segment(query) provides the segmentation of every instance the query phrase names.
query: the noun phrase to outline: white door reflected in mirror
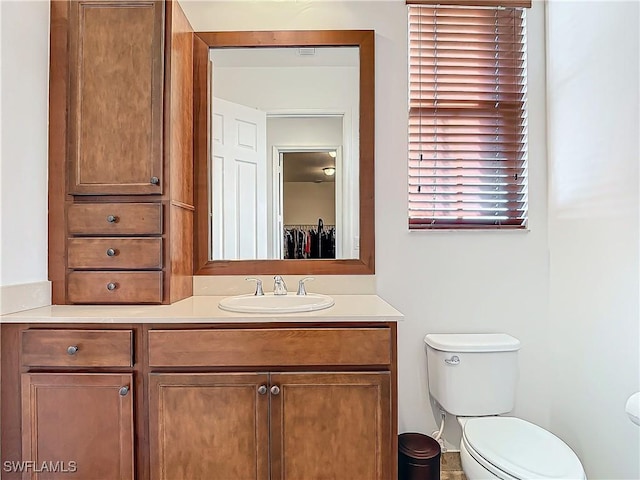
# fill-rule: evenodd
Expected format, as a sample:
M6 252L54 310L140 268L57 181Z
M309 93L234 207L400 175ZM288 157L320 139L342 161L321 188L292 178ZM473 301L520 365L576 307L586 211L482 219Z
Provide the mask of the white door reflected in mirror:
M212 155L210 163L210 260L223 260L360 258L357 240L359 236L359 156L358 141L359 119L359 49L354 47L313 48L315 55L300 55L296 48L211 49L212 73Z
M212 248L214 259L256 259L265 258L267 245L267 166L266 143L266 114L262 111L214 97L213 106L213 156L211 164L211 181L214 195L212 207L213 211Z

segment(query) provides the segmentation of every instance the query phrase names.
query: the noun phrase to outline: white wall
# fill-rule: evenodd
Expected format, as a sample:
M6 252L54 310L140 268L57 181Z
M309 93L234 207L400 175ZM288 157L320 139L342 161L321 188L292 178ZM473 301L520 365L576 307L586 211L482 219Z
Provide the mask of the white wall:
M623 410L628 396L640 389L639 228L640 88L639 5L637 1L585 1L575 2L551 1L548 6L547 26L548 32L549 211L549 240L551 253L549 353L552 357L550 422L552 429L569 443L582 459L589 479L640 479L640 429L629 421Z
M544 88L544 19L542 6L537 4L529 14L530 128L530 232L407 232L407 9L403 1L259 2L181 2L195 30L344 29L374 29L376 33L376 272L379 294L407 316L399 326L399 427L401 432L412 430L431 432L436 425L428 400L425 356L422 339L428 332L507 331L522 340L521 376L516 413L547 427L549 394L547 347L548 276ZM446 439L455 444L459 439L459 428L451 420Z
M353 112L357 124L359 80L357 67L338 66L306 67L216 67L214 62L213 89L214 96L268 112L295 111L312 112L316 110L328 110L334 112Z
M0 1L1 23L0 33L1 51L1 107L0 210L0 286L4 286L47 281L47 176L48 56L49 34L49 1Z

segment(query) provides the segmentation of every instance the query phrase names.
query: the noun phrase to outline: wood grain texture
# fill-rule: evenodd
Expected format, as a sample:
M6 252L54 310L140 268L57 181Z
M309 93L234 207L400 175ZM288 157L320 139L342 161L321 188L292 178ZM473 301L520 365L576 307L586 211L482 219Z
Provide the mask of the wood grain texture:
M359 216L360 220L360 260L371 275L375 272L375 35L373 31L364 32L360 47L360 106L359 129L360 141L359 145L360 151L359 187L360 193L360 198L359 202L360 208Z
M194 204L193 191L193 30L180 5L177 1L168 1L166 10L171 10L171 15L167 15L167 60L167 83L169 106L165 113L165 144L169 141L168 152L169 165L165 166L170 175L170 199L190 206Z
M169 280L170 282L168 297L169 303L173 303L193 295L193 238L191 234L193 230L193 211L173 204L169 206L170 212L170 221L171 225L170 234L171 263Z
M271 478L276 480L295 479L316 480L329 479L372 480L388 480L396 476L391 469L391 456L396 453L390 450L391 435L389 386L390 381L389 372L359 373L287 373L271 375L271 384L280 387L279 395L271 395L270 427L271 441Z
M150 430L151 452L151 478L158 480L226 479L269 480L268 457L268 413L269 399L267 394L259 395L258 386L268 384L268 374L150 374Z
M71 303L88 304L129 304L162 303L162 286L163 276L162 272L137 272L115 271L108 272L98 271L94 272L84 271L75 271L68 274L68 299ZM115 284L116 289L110 290L106 287L111 283Z
M164 132L165 157L164 159L169 195L165 197L166 240L168 247L165 251L164 304L170 304L192 295L193 291L193 210L194 212L193 134L193 30L177 1L166 1L166 10L165 93L166 102Z
M208 170L210 150L209 119L211 102L209 84L210 69L209 54L209 46L199 37L195 34L194 38L193 63L193 105L194 177L194 198L195 206L193 239L194 249L194 262L193 271L197 273L209 263L209 189Z
M163 178L162 167L163 11L163 1L145 1L95 2L71 2L69 39L70 77L69 104L70 120L69 129L70 175L69 192L75 194L162 194L162 181L157 185L151 182L152 177Z
M50 50L49 93L49 134L48 157L49 172L48 179L48 273L51 284L52 304L66 304L66 230L65 203L69 200L66 194L67 136L68 121L67 112L67 98L69 70L68 49L68 30L69 2L54 1L50 3Z
M390 390L389 394L390 402L390 414L391 430L389 451L391 452L390 465L392 475L389 479L393 480L397 480L398 476L398 455L395 453L398 452L398 372L397 355L398 351L397 344L397 323L392 321L389 325L391 336L391 347L392 353L391 362L389 367L390 373Z
M240 328L227 324L187 325L165 324L72 324L51 324L1 324L1 430L3 460L20 460L23 440L36 438L32 427L20 428L23 415L33 417L32 402L25 408L21 400L21 374L43 377L38 421L44 428L38 449L48 455L64 455L56 450L60 437L66 450L81 444L92 450L96 441L106 440L108 450L115 444L112 430L104 430L101 415L114 407L108 400L90 392L85 396L83 390L97 390L83 381L57 381L55 377L72 377L78 366L46 366L41 360L31 364L29 351L24 352L19 331L43 340L29 342L38 355L49 339L59 339L70 333L76 338L86 333L92 341L94 331L110 337L128 332L134 348L133 367L114 367L132 372L135 432L135 478L142 480L193 478L285 478L290 479L341 478L393 480L397 478L397 407L395 323L386 323L382 328L345 322L328 325L247 323ZM213 363L203 366L150 366L148 359L154 332L182 332L189 327L196 336L201 332L296 329L307 330L360 330L387 330L386 339L391 345L376 349L389 349L388 365L311 365L306 365L304 353L300 363L270 367L275 373L259 373L266 369L254 366L227 367ZM126 474L110 476L110 469L102 475L102 456L97 452L82 452L95 467L89 474L59 478L132 478ZM261 384L282 388L278 395L259 396L256 391ZM280 345L267 335L260 350L279 349ZM254 343L234 344L240 352L253 350ZM99 350L119 351L120 340ZM81 368L101 372L110 367L97 365ZM96 408L92 410L73 402L84 402L83 396ZM109 412L112 429L124 432L117 423ZM102 440L89 434L94 431L106 432ZM21 477L2 472L3 480ZM210 373L211 369L220 369L230 373ZM78 352L87 352L87 344L83 343ZM58 373L43 373L48 368L55 368ZM104 393L112 388L100 383ZM108 453L112 461L107 468L113 468L114 456ZM375 456L369 447L377 444ZM190 339L177 337L176 342Z
M150 235L162 233L162 205L158 203L136 203L132 204L118 203L77 203L69 206L67 215L68 223L68 230L70 234L83 235ZM109 222L108 216L115 216L115 222Z
M21 345L22 365L32 367L133 367L133 347L132 330L89 330L29 329L21 331ZM71 346L77 347L77 352L70 356L67 350Z
M263 329L241 329L153 330L149 331L149 366L167 367L178 366L190 367L195 366L250 366L265 367L331 365L389 365L391 358L390 330L385 328L268 328Z
M68 243L68 266L72 269L113 269L120 270L124 269L141 270L158 269L162 268L162 238L122 238L114 237L112 238L69 238Z
M20 325L0 324L0 411L0 449L3 461L18 461L22 459L21 429L21 419L20 415L21 409L20 368ZM1 480L19 480L21 475L17 472L8 472L3 469L0 473Z
M123 386L132 387L132 374L79 374L24 373L22 377L22 424L23 460L35 461L39 466L44 461L64 461L67 465L73 460L78 468L75 472L44 473L39 474L34 471L24 475L22 479L73 479L134 480L133 424L133 392L129 391L127 395L121 396L118 390Z
M374 191L375 153L374 149L375 125L375 32L370 30L327 30L323 31L266 31L244 32L197 32L194 53L194 146L196 197L196 219L194 233L195 257L195 275L283 274L375 274L375 198ZM208 48L203 47L202 42L208 47L355 46L360 48L360 130L359 134L360 214L360 258L353 260L262 260L240 261L210 261L208 245L209 238L208 167L210 144L209 136L210 124L208 112L209 104L209 93Z

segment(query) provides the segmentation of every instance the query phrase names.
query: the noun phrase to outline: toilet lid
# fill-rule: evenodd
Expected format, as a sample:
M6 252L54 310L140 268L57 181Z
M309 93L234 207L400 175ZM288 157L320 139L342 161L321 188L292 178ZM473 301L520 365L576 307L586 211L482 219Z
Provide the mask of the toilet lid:
M491 464L503 471L517 478L584 479L584 472L581 464L577 456L562 440L538 426L514 417L482 417L468 419L464 426L464 438L473 451Z

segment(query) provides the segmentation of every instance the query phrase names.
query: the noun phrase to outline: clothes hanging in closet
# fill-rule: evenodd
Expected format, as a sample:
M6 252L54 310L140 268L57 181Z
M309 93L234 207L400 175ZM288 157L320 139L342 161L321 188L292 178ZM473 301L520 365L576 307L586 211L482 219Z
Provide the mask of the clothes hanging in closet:
M323 259L335 258L335 227L324 225L322 219L319 219L318 225L288 225L284 227L283 236L284 259L314 259L325 258Z

